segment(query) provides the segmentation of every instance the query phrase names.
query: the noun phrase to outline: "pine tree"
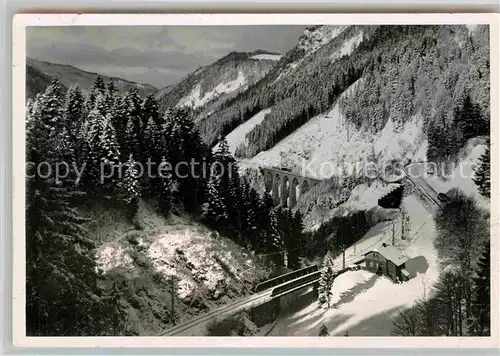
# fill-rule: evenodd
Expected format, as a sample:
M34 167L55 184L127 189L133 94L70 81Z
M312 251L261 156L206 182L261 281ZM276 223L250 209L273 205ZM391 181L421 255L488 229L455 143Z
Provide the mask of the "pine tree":
M480 158L480 166L476 169L474 178L473 179L474 183L476 184L481 195L489 198L490 196L490 141L488 140L486 144L487 145L486 149L484 153Z
M111 122L110 116L103 117L96 109L90 112L88 119L88 127L86 139L88 143L89 149L87 160L86 178L85 181L90 191L97 186L102 186L106 188L110 191L113 189L113 185L116 179L115 174L112 174L119 164L120 153L114 128Z
M155 124L160 125L160 120L159 109L158 104L153 94L149 94L144 100L142 104L143 116L143 124L146 125L151 118Z
M127 120L127 125L124 132L124 140L122 156L126 155L130 156L130 154L137 156L141 155L140 154L140 135L138 131L137 132L137 127L135 123L131 120Z
M123 177L119 185L120 193L120 199L126 204L129 220L134 221L138 210L138 206L139 200L141 196L141 192L139 182L139 173L137 169L137 162L133 158L132 154L130 154L129 158L125 165L126 167Z
M290 266L293 268L299 268L299 259L305 255L306 242L304 239L303 231L304 227L303 222L303 217L300 211L297 209L291 218L291 230L293 251L290 251L289 256Z
M105 93L105 84L103 79L99 74L94 81L93 85L88 96L85 104L86 108L86 111L89 112L95 108L96 100L99 95L104 95Z
M119 286L117 281L113 281L110 290L106 292L103 298L104 320L105 322L103 326L106 330L106 335L119 336L125 336L129 334L127 324L128 319L127 312L127 307L122 298L123 292Z
M160 129L155 122L152 117L150 117L144 128L140 142L141 148L141 162L146 166L148 159L157 164L161 163L161 159L166 152L162 144L162 134Z
M140 131L142 124L143 111L142 104L142 100L138 91L137 87L134 86L131 90L127 92L124 99L126 103L126 114L129 120L131 120L138 129Z
M110 109L111 109L115 106L117 89L113 81L109 81L109 82L106 86L105 96L106 102L106 106Z
M215 227L214 228L223 230L228 228L229 220L228 207L225 205L220 192L221 188L221 179L219 175L214 172L210 177L208 185L207 202L205 207L204 216L205 221L211 226Z
M240 179L237 166L236 161L229 151L229 147L226 140L222 139L219 143L218 148L214 154L213 159L214 163L214 167L220 168L219 174L221 175L221 187L219 191L221 195L224 205L228 207L239 207L240 205L241 194L240 189ZM240 225L241 218L240 214L241 212L239 208L228 210L229 217L229 221L233 230L238 232L242 230Z
M101 314L101 291L97 284L99 277L96 272L94 252L95 244L87 237L82 225L86 219L80 217L73 204L75 196L80 194L69 181L57 182L53 176L46 178L36 174L27 180L26 229L26 329L28 335L59 336L100 335L104 332L97 316ZM38 96L30 109L30 115L27 133L27 151L29 159L35 164L45 162L55 169L55 164L67 155L65 143L65 127L61 129L62 99L58 92L57 84L53 87L49 87L43 95Z
M94 89L100 94L104 95L106 90L106 86L102 77L103 76L98 75L95 80L93 84L93 89Z
M240 192L241 190L240 211L240 217L241 221L240 223L242 234L246 239L249 244L253 247L257 247L258 231L258 216L259 202L260 204L258 193L250 185L247 179L245 177L241 183Z
M105 94L103 94L99 92L96 96L93 109L98 111L100 115L105 116L107 116L111 114L111 110L112 108L108 106L108 101Z
M170 171L165 172L161 171L160 181L159 204L160 210L164 216L168 216L172 208L174 201L175 195L178 191L178 183L174 180L172 175ZM167 162L164 156L159 166L163 167L167 167Z
M139 157L141 153L141 147L140 142L142 135L143 126L142 123L143 119L142 104L142 100L138 92L137 87L133 87L124 97L125 111L125 147L124 154L126 153L126 160L131 152L135 157Z
M332 253L329 250L323 259L320 278L319 280L318 297L319 303L323 304L327 303L329 309L332 295L332 288L335 277L334 262L334 258Z
M490 297L491 274L490 273L490 243L488 240L484 245L484 252L479 262L477 275L474 279L474 302L472 310L473 319L472 321L471 334L477 336L490 336L490 324L491 320L490 313L491 308Z
M203 144L198 130L195 126L189 113L184 109L167 110L164 117L164 122L162 129L164 139L165 149L169 156L169 161L173 167L178 167L175 172L178 176L173 178L179 178L179 191L183 201L184 206L187 211L195 213L202 202L207 191L207 181L210 177L203 170L203 164L207 163L206 159L208 155L208 148ZM177 165L181 162L187 162L188 165L183 164Z
M64 118L65 122L65 126L70 130L70 133L76 137L77 134L80 130L84 120L85 120L85 100L82 92L78 84L70 87L66 94L66 99L63 111Z
M266 236L266 239L269 253L284 252L284 245L282 237L280 233L278 215L279 217L279 207L275 207L270 210L269 219L269 224ZM284 262L276 257L275 263L280 264ZM273 255L276 256L280 256L277 254Z
M464 98L461 106L455 109L454 116L454 120L460 127L465 141L471 138L478 136L485 135L489 135L489 123L486 118L482 115L481 111L478 105L472 102L472 100L467 93Z
M259 203L258 212L258 224L259 228L257 240L256 244L254 247L258 252L265 253L269 253L269 246L267 242L268 240L268 235L271 229L271 211L274 207L273 199L266 191Z
M443 313L443 317L444 321L442 326L444 333L448 336L461 336L465 335L466 317L465 313L466 309L466 302L467 293L466 289L468 282L466 277L465 279L460 271L450 269L441 275L435 286L435 297L439 306L439 308Z
M319 335L317 336L330 336L329 331L328 333L328 328L323 324L320 329Z
M127 146L127 141L126 130L128 122L127 109L127 104L124 97L117 97L114 102L114 105L112 109L112 123L117 135L117 140L119 145L123 160L127 159L130 153Z

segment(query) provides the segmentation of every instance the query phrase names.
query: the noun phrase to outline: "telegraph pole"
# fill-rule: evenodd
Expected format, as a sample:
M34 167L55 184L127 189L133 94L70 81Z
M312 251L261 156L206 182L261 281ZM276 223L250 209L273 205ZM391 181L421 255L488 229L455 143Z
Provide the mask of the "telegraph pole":
M171 277L171 317L173 321L173 322L175 326L176 321L175 320L175 278L173 274Z
M342 254L343 256L342 269L345 269L345 245L342 245Z
M392 227L392 244L394 247L395 243L395 224L393 220Z

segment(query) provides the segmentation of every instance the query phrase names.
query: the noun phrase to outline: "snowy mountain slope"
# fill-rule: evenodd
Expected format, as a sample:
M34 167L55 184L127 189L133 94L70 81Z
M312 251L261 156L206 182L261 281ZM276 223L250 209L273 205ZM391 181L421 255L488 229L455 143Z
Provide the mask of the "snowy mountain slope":
M227 144L228 142L230 152L234 155L236 151L239 146L245 143L245 138L246 134L256 126L262 122L267 114L271 111L271 109L267 109L261 111L249 120L243 123L230 133L226 136ZM218 144L214 148L216 151Z
M198 109L217 102L221 103L230 98L235 94L245 90L251 85L255 83L271 70L279 59L280 55L259 50L249 53L245 53L233 52L210 65L200 68L183 79L177 84L159 91L157 97L161 111L171 107L177 106L181 107L183 106Z
M38 93L43 91L48 84L56 77L65 87L69 87L74 84L78 84L82 90L86 91L90 90L96 78L99 74L85 71L72 66L52 63L36 60L28 57L26 62L27 72L27 97L33 97ZM101 75L105 83L107 83L112 80L119 92L126 92L136 85L140 94L144 96L150 94L154 94L158 89L148 84L140 84L120 78L112 77ZM43 80L44 77L49 77L50 81L47 79Z
M351 126L344 131L355 144L344 145L348 156L362 156L372 149L394 159L411 159L413 155L421 156L425 150L422 146L430 122L437 121L436 117L444 116L451 126L453 112L467 91L487 117L489 106L487 102L489 87L485 80L488 70L487 28L478 27L472 33L464 26L405 26L396 28L392 26L350 26L340 29L332 29L328 26L318 26L305 31L298 44L282 58L274 69L252 88L211 113L217 120L200 121L200 130L206 142L213 144L221 134L227 135L239 125L264 109L272 109L271 113L246 135L246 148L236 153L241 158L254 157L264 151L269 151L315 117L316 128L310 128L310 138L317 137L317 132L332 132L332 126ZM339 96L354 82L361 79L365 85L359 85L349 100L339 100ZM390 145L385 144L388 134L397 134L405 136ZM365 137L374 134L379 135L379 142L366 142ZM333 125L317 120L320 116L333 118ZM319 155L315 151L315 159L323 161L332 157ZM446 63L438 66L431 63Z
M424 140L423 129L421 119L417 116L413 117L411 121L401 129L395 127L389 119L382 131L374 135L369 131L357 128L346 120L337 103L329 112L315 117L267 151L261 152L249 161L259 165L270 165L280 161L289 168L299 172L305 171L309 175L324 179L352 172L358 172L370 160L374 160L381 164L397 159L402 161L412 159L417 152ZM363 85L359 81L342 95L347 97L357 85ZM284 161L282 157L287 157Z
M336 59L337 59L345 55L350 55L354 50L363 40L363 32L359 32L343 43L339 50L333 53L330 57L333 63Z
M335 68L328 67L331 62L330 56L339 51L338 57L342 55L344 43L361 32L363 33L363 40L369 37L375 27L349 26L315 26L305 30L303 35L298 39L297 45L287 52L265 76L248 90L236 96L225 105L216 108L210 112L208 117L201 120L199 125L202 136L207 143L214 144L220 135L227 135L243 121L248 120L260 111L279 105L284 100L292 98L299 88L309 82L327 69L330 72L335 72ZM315 85L314 90L309 91L307 98L319 94L317 91L323 91L326 82L320 85ZM347 69L339 64L339 72L343 72ZM328 87L335 81L330 81ZM355 46L349 46L354 50ZM210 116L217 118L212 120Z
M177 106L182 107L190 107L194 109L203 106L212 101L220 97L221 95L228 94L241 89L242 90L248 86L247 80L243 72L239 71L235 79L220 83L214 88L212 90L205 92L202 96L201 89L201 84L197 84L190 93L186 96L180 99Z

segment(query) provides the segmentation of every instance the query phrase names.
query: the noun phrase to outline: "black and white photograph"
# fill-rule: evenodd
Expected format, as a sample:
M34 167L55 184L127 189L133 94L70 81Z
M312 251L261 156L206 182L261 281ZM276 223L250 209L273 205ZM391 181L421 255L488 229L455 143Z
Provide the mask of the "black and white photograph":
M365 24L338 22L239 24L140 24L129 23L25 26L23 116L17 118L24 130L22 174L14 183L22 185L22 266L24 277L20 284L25 337L161 337L167 346L170 337L209 337L253 337L283 337L281 347L296 337L311 337L321 342L333 336L332 345L358 337L388 337L395 340L414 337L494 339L498 346L497 302L493 302L492 255L499 244L493 240L492 192L491 159L493 115L490 99L491 27L488 21L385 24L380 21Z

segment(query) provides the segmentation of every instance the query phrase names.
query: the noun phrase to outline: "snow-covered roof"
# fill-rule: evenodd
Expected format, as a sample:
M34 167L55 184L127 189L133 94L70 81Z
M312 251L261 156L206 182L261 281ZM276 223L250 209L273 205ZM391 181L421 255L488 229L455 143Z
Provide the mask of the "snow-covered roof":
M390 261L392 262L397 266L399 266L405 263L408 259L403 253L393 246L391 245L382 244L379 248L371 250L371 251L367 253L367 254L374 251L380 253L385 259Z

